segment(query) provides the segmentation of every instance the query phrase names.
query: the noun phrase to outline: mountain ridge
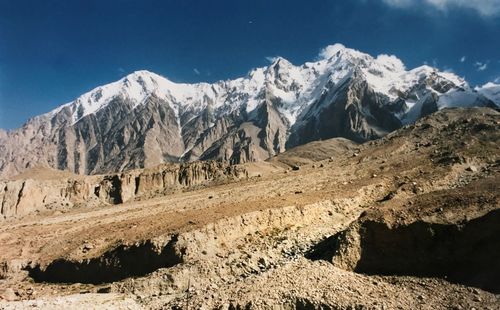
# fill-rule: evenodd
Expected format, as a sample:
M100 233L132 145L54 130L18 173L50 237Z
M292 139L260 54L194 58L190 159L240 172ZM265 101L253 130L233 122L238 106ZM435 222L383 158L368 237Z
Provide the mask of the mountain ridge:
M279 65L285 63L284 67L303 68L311 67L315 73L320 75L333 72L325 72L325 66L330 65L336 61L353 62L353 59L364 61L368 59L376 61L378 68L369 67L368 72L374 76L367 77L371 86L380 93L391 94L391 83L381 86L380 81L376 81L377 75L382 72L376 72L382 65L398 74L406 70L406 78L424 75L435 74L452 82L456 85L483 94L484 90L500 87L500 85L490 82L472 89L464 79L450 72L440 71L436 68L427 65L423 65L407 71L403 63L396 56L381 54L375 58L367 54L346 47L338 43L330 46L328 53L323 52L324 59L319 58L317 62L308 62L296 66L282 56L275 57L269 66L252 69L246 76L230 80L220 80L213 83L202 82L196 83L176 83L165 77L148 70L137 70L116 81L96 87L80 96L76 99L39 116L52 116L70 105L77 105L75 109L85 105L84 99L102 97L102 92L114 88L115 92L112 96L104 97L105 101L96 110L88 109L82 117L77 118L75 122L88 114L93 113L106 106L111 98L116 96L124 90L115 87L120 84L139 83L148 82L143 85L143 95L149 95L158 91L165 90L175 97L187 97L194 94L196 90L201 90L203 96L211 88L226 84L234 85L248 79L251 84L271 73L276 67L283 68ZM131 98L138 100L140 91L134 84L127 93L135 93ZM346 71L340 70L334 74L333 80L337 81L346 75ZM147 79L152 79L156 87L152 87ZM394 76L385 80L394 82ZM248 111L256 107L251 105ZM145 99L142 97L138 104ZM392 98L397 97L392 94ZM408 83L407 79L404 83Z
M296 66L279 56L268 66L254 69L245 77L212 83L183 84L173 82L157 74L144 70L134 72L115 82L97 87L74 100L51 111L31 119L20 128L0 134L0 177L12 176L30 167L41 165L82 174L108 173L172 162L213 159L237 163L262 160L280 153L288 148L318 139L344 137L359 142L378 138L425 115L446 107L495 106L500 105L491 84L487 87L472 89L465 80L449 72L441 72L429 66L423 66L407 71L403 63L395 56L380 55L375 58L367 54L336 44L324 49L317 61Z

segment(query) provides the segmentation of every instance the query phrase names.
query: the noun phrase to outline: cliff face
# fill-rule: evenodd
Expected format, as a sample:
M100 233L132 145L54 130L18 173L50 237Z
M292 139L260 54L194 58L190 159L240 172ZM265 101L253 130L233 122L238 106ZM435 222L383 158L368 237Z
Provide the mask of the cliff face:
M24 216L33 213L56 209L62 210L80 205L88 207L104 204L118 204L133 200L140 197L157 192L170 192L182 188L189 188L195 186L246 178L248 174L243 168L213 161L179 164L164 164L151 169L133 170L125 173L100 176L59 178L49 179L24 179L0 182L0 214L4 219L14 217Z
M401 127L402 123L390 110L389 106L385 105L387 99L373 91L362 77L361 73L357 72L350 78L336 86L331 86L330 91L324 93L322 97L307 109L292 129L292 134L288 142L288 147L300 145L311 141L327 139L333 137L342 137L359 142L380 138L388 133Z
M9 134L8 138L3 140L5 146L0 151L3 156L0 160L4 175L14 175L28 168L42 165L62 170L67 170L79 174L100 174L146 167L151 167L165 162L178 159L184 150L179 127L174 112L166 102L151 95L141 107L135 108L130 100L120 97L116 98L98 113L88 115L71 126L72 118L70 107L65 107L51 118L47 116L38 117L27 123L23 128Z

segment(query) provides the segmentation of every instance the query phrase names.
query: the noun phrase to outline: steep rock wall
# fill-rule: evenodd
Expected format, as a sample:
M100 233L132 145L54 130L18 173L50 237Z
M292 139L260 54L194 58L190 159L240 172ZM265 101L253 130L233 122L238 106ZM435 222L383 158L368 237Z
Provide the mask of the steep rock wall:
M76 206L95 206L101 204L118 204L130 201L142 195L160 191L170 191L180 188L187 188L212 182L233 180L247 177L247 171L241 167L213 161L180 164L165 164L149 169L134 170L120 174L48 180L29 179L0 182L0 214L3 218L20 217L37 212L68 208Z

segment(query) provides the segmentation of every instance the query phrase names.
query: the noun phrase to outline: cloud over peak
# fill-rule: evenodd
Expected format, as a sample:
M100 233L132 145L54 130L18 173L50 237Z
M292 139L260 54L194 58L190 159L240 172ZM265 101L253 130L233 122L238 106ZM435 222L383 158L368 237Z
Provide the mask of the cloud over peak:
M328 59L334 56L337 52L346 48L343 44L337 43L336 44L330 45L320 50L319 57L321 59Z
M404 63L397 57L393 55L392 55L380 54L382 55L378 55L376 59L377 61L378 62L383 64L391 70L400 71L402 71L406 69Z

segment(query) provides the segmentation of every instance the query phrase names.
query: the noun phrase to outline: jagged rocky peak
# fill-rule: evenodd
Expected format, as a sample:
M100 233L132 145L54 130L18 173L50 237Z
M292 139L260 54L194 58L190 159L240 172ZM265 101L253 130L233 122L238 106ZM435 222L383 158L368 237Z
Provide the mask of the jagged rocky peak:
M282 70L288 70L292 67L294 67L293 64L286 59L280 56L274 58L271 64L268 68L268 70L271 71L270 69L275 72Z
M451 73L427 66L407 70L402 61L394 55L374 56L335 43L323 49L314 61L296 65L281 57L274 58L269 66L253 69L246 77L213 83L182 84L174 82L155 73L144 70L134 72L117 81L96 88L46 114L31 119L21 129L0 133L0 177L12 176L30 167L41 165L83 174L109 173L141 167L148 167L167 162L213 159L234 163L265 159L284 151L288 147L319 139L343 137L361 142L380 137L425 115L447 107L495 106L500 104L499 85L489 84L473 90L465 80Z

